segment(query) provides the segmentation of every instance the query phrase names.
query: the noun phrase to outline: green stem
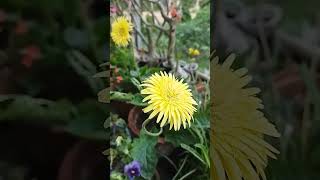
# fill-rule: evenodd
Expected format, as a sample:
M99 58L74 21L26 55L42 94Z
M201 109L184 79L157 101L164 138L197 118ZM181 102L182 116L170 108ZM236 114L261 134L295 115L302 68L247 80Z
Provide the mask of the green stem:
M147 125L151 120L152 119L148 119L144 121L142 125L143 129L145 130L146 134L151 136L155 136L155 137L160 135L163 131L163 128L161 127L159 132L155 133L151 133L153 132L148 131L146 127Z
M186 157L183 161L181 166L180 167L178 171L173 178L173 180L177 180L176 179L182 170L185 164L187 159L188 159L188 156L186 156Z
M133 54L134 57L133 60L134 67L136 71L139 71L139 67L136 59L135 58L135 48L133 43L132 42L131 47ZM133 40L133 37L132 38ZM134 40L133 41L134 43Z
M182 180L186 178L190 175L196 171L196 169L193 169L193 170L189 172L179 179L177 180Z

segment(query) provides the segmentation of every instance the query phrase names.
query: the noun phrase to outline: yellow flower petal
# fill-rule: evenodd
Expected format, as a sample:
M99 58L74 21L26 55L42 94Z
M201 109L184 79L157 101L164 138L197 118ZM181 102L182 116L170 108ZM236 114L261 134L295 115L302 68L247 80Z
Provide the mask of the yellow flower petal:
M180 130L182 125L185 129L188 123L190 128L190 121L196 109L193 105L197 105L196 101L193 99L192 94L186 83L183 83L183 80L179 80L172 74L161 71L160 73L156 73L151 76L144 81L142 85L143 88L140 93L147 96L143 99L143 103L147 101L148 106L142 110L146 113L151 112L149 118L153 118L158 115L156 122L160 124L161 127L165 126L167 122L170 124L170 129L174 129L176 131Z
M127 18L122 16L123 17L118 17L112 24L112 26L111 37L115 44L121 47L124 47L128 45L131 39L131 33L133 29L133 25L132 24Z
M210 68L211 72L211 78L210 89L212 93L212 115L213 119L211 123L211 156L212 168L211 172L212 176L215 180L252 180L267 179L264 170L267 165L268 158L276 158L275 154L280 153L263 139L265 135L276 137L280 136L274 125L268 121L260 110L264 108L262 102L257 96L261 89L246 87L253 78L247 75L248 70L245 67L237 70L230 69L236 57L232 54L223 64L219 64L219 60L217 57L212 60Z

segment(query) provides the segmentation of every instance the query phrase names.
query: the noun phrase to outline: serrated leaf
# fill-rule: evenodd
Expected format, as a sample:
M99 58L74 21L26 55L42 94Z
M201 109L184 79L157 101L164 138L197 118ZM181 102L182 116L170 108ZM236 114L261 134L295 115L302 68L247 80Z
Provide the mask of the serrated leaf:
M98 73L93 76L95 78L103 78L110 77L110 70L106 70L108 71L103 71Z
M196 142L196 140L188 130L184 129L183 130L177 131L168 131L165 135L165 141L168 142L172 143L174 146L178 147L182 144L186 144L188 145L195 144Z
M133 86L134 84L136 88L140 91L141 89L140 83L141 84L138 79L134 78L132 78L130 79L133 84Z
M130 93L126 93L115 91L110 91L110 100L114 100L119 101L126 102L130 104L132 104L138 106L145 106L148 104L142 102L143 98L140 94L136 94L134 95Z
M126 93L115 91L110 91L110 100L114 100L128 102L132 100L134 96L130 93Z
M158 161L158 157L157 157L155 145L157 144L157 137L154 137L147 135L142 131L141 130L140 137L134 140L133 145L133 149L131 150L131 154L134 160L136 160L141 163L142 168L141 170L141 176L147 179L151 179L155 171L156 166Z
M138 106L142 106L143 107L147 105L147 103L142 102L143 98L141 95L137 94L136 94L130 102L132 104Z
M104 89L100 91L99 90L98 97L98 101L104 103L109 103L110 101L110 88L106 88Z
M109 117L105 120L104 125L105 130L106 129L111 127L111 117Z

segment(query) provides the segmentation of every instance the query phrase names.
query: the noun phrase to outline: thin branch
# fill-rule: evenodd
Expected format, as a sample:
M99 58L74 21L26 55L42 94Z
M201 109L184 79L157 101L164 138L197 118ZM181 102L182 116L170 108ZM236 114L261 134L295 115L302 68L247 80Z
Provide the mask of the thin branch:
M133 8L140 18L144 24L150 27L154 27L160 30L161 31L165 31L163 32L167 33L168 29L166 29L156 24L150 24L144 19L139 11L136 6L136 5L133 4Z
M149 43L148 46L148 50L151 57L154 57L154 44L151 33L152 33L150 28L147 28L147 35Z
M206 0L208 1L202 3L200 6L202 8L203 8L208 5L210 5L210 0Z
M118 0L116 0L115 3L116 7L120 10L116 12L119 13L117 12L121 12L122 15L123 9Z
M145 37L142 32L135 27L134 28L134 29L141 38L144 44L147 45L148 45L148 43Z
M158 18L157 17L156 15L155 17L154 11L153 4L151 4L151 11L154 24L157 24L155 23L160 24L160 22ZM162 27L164 26L163 24ZM164 22L165 22L165 21L164 20Z
M163 33L163 31L160 31L158 37L157 35L156 43L154 44L158 44L161 37L162 37ZM166 22L162 23L165 24L165 23Z
M165 13L165 9L159 0L147 0L150 2L157 4L158 8L159 7L162 17L163 15L164 20L168 22L172 22L173 20Z
M178 176L182 170L186 162L187 162L188 156L186 156L183 161L181 166L180 167L178 171L172 179L175 180Z
M193 170L189 172L179 179L180 180L181 180L185 179L196 171L196 169L193 169Z

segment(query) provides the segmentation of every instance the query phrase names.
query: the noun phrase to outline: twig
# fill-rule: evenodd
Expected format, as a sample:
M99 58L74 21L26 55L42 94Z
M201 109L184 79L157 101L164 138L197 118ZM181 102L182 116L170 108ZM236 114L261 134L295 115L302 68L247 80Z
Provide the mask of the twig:
M167 156L165 154L159 153L160 155L161 156L165 158L174 168L176 170L178 170L177 166L176 166L172 160Z
M264 57L265 55L265 60L271 65L272 62L270 49L268 45L267 38L265 33L265 29L263 27L263 23L262 25L263 19L261 16L261 14L258 14L258 19L257 26L258 36L261 42L263 53Z
M138 30L135 26L134 29L138 34L141 38L143 42L147 45L148 45L148 43L145 37L140 30Z
M264 29L264 34L268 37L272 36L276 39L278 39L280 44L283 46L282 49L289 50L298 54L299 55L312 59L313 58L319 59L320 57L320 48L306 43L302 43L301 39L296 37L291 36L288 34L280 30L277 30L277 27L282 17L282 13L279 8L277 8L273 6L266 6L264 8L269 10L271 18L268 22L264 22L262 25L263 31ZM237 19L235 22L239 29L244 32L254 37L255 38L259 38L260 33L259 32L259 28L257 28L256 24L249 23L251 22L249 21L245 21L241 19ZM211 14L214 16L218 16L217 9L214 14ZM216 5L215 9L218 5L218 0L216 1ZM216 22L219 18L213 18ZM212 40L217 39L211 37Z
M282 48L291 50L305 57L312 58L320 58L320 48L318 47L307 44L306 43L302 44L301 40L298 38L290 36L286 33L280 31L276 32L275 37L279 39L284 47Z
M203 8L208 5L210 4L210 0L209 0L205 2L200 5L201 7L202 8Z
M121 12L122 14L123 10L123 9L118 0L115 1L116 7L120 10L116 12Z
M151 7L148 7L144 2L143 6L148 9L150 8L152 10L148 12L151 12L153 20L153 23L155 24L157 24L155 23L160 24L160 22L158 18L157 17L156 15L155 17L154 10L153 3L151 3Z
M156 43L157 45L159 41L163 34L163 31L160 31L157 37L155 45ZM166 23L166 22L165 20L162 24L163 27Z
M133 8L142 21L146 26L154 27L161 31L165 31L163 32L167 33L168 29L166 29L156 24L151 24L146 21L142 16L140 12L137 8L135 4L133 4L133 7L135 8Z
M178 176L182 170L185 164L187 159L188 159L188 156L186 156L183 161L181 166L180 167L178 171L172 179L173 180L175 180Z
M197 170L195 169L193 169L193 170L189 172L179 179L177 180L182 180L186 178L192 174Z
M159 0L147 0L150 2L157 4L158 8L159 7L162 17L163 15L164 20L168 22L172 22L173 20L165 13L165 9Z

